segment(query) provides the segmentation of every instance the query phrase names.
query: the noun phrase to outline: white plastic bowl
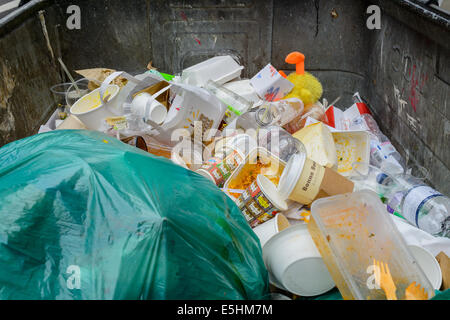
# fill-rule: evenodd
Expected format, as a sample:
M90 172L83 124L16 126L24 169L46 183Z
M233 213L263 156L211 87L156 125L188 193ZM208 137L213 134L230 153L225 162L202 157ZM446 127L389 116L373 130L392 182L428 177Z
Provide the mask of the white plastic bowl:
M263 248L263 259L269 273L271 283L277 287L301 296L314 296L322 294L332 289L335 285L327 268L307 229L307 224L296 224L280 232L267 241Z
M422 247L414 245L408 245L408 247L416 261L427 277L435 290L439 290L441 286L442 282L442 272L439 264L435 257L429 251Z

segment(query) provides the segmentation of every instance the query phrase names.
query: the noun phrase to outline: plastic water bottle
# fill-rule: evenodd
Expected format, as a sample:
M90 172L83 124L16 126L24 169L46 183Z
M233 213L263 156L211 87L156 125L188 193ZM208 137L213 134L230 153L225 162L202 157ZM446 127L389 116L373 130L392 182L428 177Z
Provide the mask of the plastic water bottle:
M355 118L350 125L349 130L364 130L369 132L370 136L370 163L388 173L395 174L401 174L404 172L405 162L401 155L395 148L387 137L383 134L374 118L369 113L365 113ZM353 97L355 102L364 103L358 92Z
M362 114L354 119L350 125L350 130L365 130L369 132L370 136L370 163L382 169L383 171L394 174L400 174L404 172L404 165L405 161L386 136L382 133L373 117L369 114Z
M256 129L265 128L272 125L280 126L281 127L293 120L299 115L303 113L303 109L304 107L302 101L296 98L291 98L289 99L282 100L275 102L267 102L260 106L256 106L252 108L238 118L236 124L236 128L241 128L245 130L250 129Z
M398 212L403 217L412 224L425 231L435 236L450 237L450 199L432 188L423 183L420 179L414 179L414 177L409 177L410 184L409 188L397 191L391 196L388 202L388 211L392 213ZM403 178L398 178L399 180L403 180Z

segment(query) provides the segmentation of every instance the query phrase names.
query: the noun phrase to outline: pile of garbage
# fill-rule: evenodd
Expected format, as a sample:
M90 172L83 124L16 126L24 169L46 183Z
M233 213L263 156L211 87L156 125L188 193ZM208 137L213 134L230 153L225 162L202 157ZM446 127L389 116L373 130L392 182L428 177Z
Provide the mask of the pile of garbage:
M86 200L86 205L96 204L95 212L122 206L129 212L126 202L135 200L141 214L147 208L160 218L168 218L175 233L181 239L195 238L205 243L205 249L196 249L190 245L175 247L173 254L183 258L170 260L172 268L179 270L187 250L194 250L193 258L211 264L212 273L224 273L220 289L210 285L211 298L264 298L267 292L266 280L273 292L304 297L320 296L336 287L344 299L429 299L435 296L435 290L449 289L448 260L450 253L450 199L426 184L428 176L426 169L418 166L407 167L407 163L379 128L367 104L356 91L353 105L338 108L339 97L329 104L322 96L323 89L319 79L305 71L305 56L297 51L286 56L286 63L295 65L295 71L288 75L269 64L250 79L240 79L243 68L232 56L217 56L185 69L178 75L168 75L152 67L145 73L133 76L126 72L98 68L78 71L84 78L62 86L64 101L40 133L65 129L81 129L81 131L64 131L64 139L58 138L59 144L75 135L74 143L81 143L80 132L98 131L106 134L92 138L100 150L83 150L84 156L94 162L112 161L102 146L113 140L119 151L124 143L143 150L151 166L147 168L155 178L139 178L144 166L132 167L130 161L121 174L129 177L111 184L110 180L97 178L89 192L94 200ZM108 198L105 189L128 189L134 197L128 200L114 193ZM184 295L193 298L205 298L204 291L185 286ZM151 252L142 263L157 274L154 258L158 254ZM153 233L142 245L151 251L160 233ZM208 243L208 234L219 225L217 243ZM147 297L173 297L170 293L158 295L155 288ZM153 283L142 275L139 280L150 288ZM216 260L204 252L216 252L222 260ZM125 256L132 255L138 244L127 249ZM103 172L100 165L92 176L98 177ZM102 293L94 297L124 297ZM124 162L143 156L141 150L137 154ZM181 218L183 214L194 214L189 220ZM206 283L195 275L183 274ZM100 221L106 218L85 216ZM118 269L110 277L117 277ZM112 215L116 220L124 217Z

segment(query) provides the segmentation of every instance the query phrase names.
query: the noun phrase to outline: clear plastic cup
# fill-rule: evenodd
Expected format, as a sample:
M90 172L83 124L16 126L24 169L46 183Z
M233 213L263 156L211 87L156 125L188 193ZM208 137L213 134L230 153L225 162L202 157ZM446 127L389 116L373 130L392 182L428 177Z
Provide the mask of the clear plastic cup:
M90 92L89 85L90 80L85 78L76 81L75 82L77 86L80 91L78 93L78 91L72 83L70 83L70 85L66 91L65 96L65 101L68 108L69 108L78 100L82 97Z

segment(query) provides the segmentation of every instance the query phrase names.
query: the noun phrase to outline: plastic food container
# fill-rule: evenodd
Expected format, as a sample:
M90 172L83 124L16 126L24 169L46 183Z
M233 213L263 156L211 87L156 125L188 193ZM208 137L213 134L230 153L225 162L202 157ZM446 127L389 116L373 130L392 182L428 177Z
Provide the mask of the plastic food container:
M260 101L261 100L257 94L255 90L251 84L249 79L245 79L245 80L234 81L224 84L224 87L251 102L256 103Z
M236 204L240 209L250 226L254 227L263 223L271 219L281 212L286 211L288 207L285 201L280 196L275 185L267 178L264 175L260 174L242 194L236 201Z
M350 176L354 173L353 168L353 164L358 162L369 163L370 159L370 138L368 133L364 131L347 131L343 132L331 132L335 143L338 162L338 173L344 176Z
M254 233L255 232L259 239L262 247L264 246L266 242L276 234L281 231L289 227L290 224L287 218L282 214L277 214L274 218L253 228Z
M369 191L360 191L358 192L335 196L318 200L312 204L312 216L308 226L309 231L329 270L331 275L344 299L369 300L385 300L386 296L383 290L375 285L374 277L375 271L373 259L388 265L394 283L396 287L396 295L399 300L405 299L405 289L414 281L422 286L428 294L428 298L434 297L433 287L413 256L376 193Z
M76 116L81 121L85 124L88 129L93 130L98 130L102 125L103 119L110 117L114 117L117 115L109 109L109 105L112 105L120 89L118 85L108 85L108 86L105 92L105 97L109 95L108 101L103 103L100 98L100 88L94 90L81 98L71 107L70 112Z
M275 185L278 185L277 181L278 181L286 165L286 163L270 152L267 149L260 147L252 149L245 159L224 184L224 192L234 200L238 198L237 192L243 192L256 178L258 174L262 174L269 178ZM248 168L248 165L257 164L257 158L263 163L268 166L260 170L250 170L255 178L248 177L248 172L242 169ZM240 181L245 181L245 185L241 185ZM236 185L240 185L242 186L236 189Z
M306 224L300 223L292 226L283 230L275 235L266 242L263 248L263 259L269 274L270 283L281 289L289 291L297 295L304 296L315 296L326 292L333 288L335 285L328 270L307 229Z
M249 101L223 86L218 84L211 80L206 83L205 88L212 93L221 101L227 106L227 110L225 116L223 120L227 123L231 123L237 117L244 113L253 106L253 102Z
M244 67L239 65L231 56L217 56L212 58L190 67L182 71L181 80L183 83L203 87L210 79L219 84L223 84L240 76L241 73Z
M237 134L230 137L225 137L219 140L215 145L214 149L215 153L219 153L223 152L227 148L237 148L240 152L246 156L255 148L259 145L258 144L255 139L253 139L250 135L244 134Z

